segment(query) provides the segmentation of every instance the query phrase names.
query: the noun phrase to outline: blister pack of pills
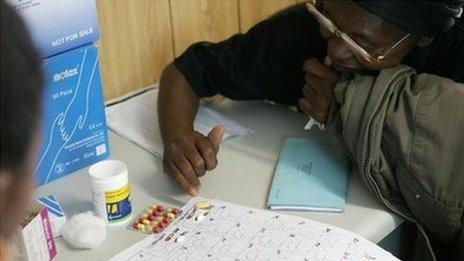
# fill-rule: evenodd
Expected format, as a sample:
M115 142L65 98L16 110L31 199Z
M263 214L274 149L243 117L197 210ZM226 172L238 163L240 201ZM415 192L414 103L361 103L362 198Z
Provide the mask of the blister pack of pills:
M177 208L166 208L165 206L158 204L154 204L150 206L146 210L133 220L129 227L132 230L148 234L159 233L165 229L168 225L180 215L181 211Z

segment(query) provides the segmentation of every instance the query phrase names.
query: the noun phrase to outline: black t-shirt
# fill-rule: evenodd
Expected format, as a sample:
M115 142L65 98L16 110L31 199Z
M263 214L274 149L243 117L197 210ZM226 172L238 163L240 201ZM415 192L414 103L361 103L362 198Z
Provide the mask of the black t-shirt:
M241 100L264 99L275 101L281 103L295 105L302 95L301 90L304 84L304 73L302 69L303 62L311 57L321 60L326 56L326 40L319 35L319 23L309 14L304 5L298 5L283 11L256 25L244 34L237 34L226 40L218 43L200 42L192 45L179 57L175 61L175 65L184 76L199 97L204 97L220 94L233 99ZM416 48L405 58L404 62L414 68L420 73L424 72L440 75L464 83L464 24L462 18L447 34L433 42L430 46L423 48Z

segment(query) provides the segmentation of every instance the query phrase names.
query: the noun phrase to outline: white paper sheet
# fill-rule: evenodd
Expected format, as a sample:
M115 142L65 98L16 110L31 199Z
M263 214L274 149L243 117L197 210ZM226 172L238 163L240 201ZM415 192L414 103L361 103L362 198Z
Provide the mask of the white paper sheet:
M124 97L107 106L106 110L107 124L110 129L122 136L161 158L164 150L158 123L157 106L158 92L158 88L150 88L139 94L136 94L131 97ZM202 134L207 135L214 126L221 125L225 127L224 139L235 136L241 136L251 131L243 127L231 120L226 118L211 108L200 106L195 119L194 128Z
M193 198L182 209L182 215L168 227L163 234L157 234L151 235L112 258L111 261L179 260L197 261L204 260L231 260L235 261L250 260L372 260L399 260L388 252L371 242L356 234L340 228L299 217L281 214L266 210L261 210L233 204L218 200L207 200L215 206L210 210L195 210L194 204L198 199Z

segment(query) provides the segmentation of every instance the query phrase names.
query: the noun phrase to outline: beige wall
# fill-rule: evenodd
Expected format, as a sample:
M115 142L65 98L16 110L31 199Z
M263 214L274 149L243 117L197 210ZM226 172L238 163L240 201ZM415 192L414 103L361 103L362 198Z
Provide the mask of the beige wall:
M101 37L99 42L100 62L105 98L110 99L134 90L154 83L158 81L162 70L176 56L182 53L191 43L201 40L218 41L226 38L235 33L246 31L255 23L267 17L278 10L302 1L303 0L97 0Z

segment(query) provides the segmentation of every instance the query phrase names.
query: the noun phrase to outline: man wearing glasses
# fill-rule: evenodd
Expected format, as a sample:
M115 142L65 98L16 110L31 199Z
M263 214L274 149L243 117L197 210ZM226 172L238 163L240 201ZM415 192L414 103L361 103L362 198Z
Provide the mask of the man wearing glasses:
M462 18L464 0L430 1L381 1L367 0L345 1L313 1L287 9L256 25L244 34L239 34L219 43L202 42L191 45L185 52L166 68L162 75L158 105L161 130L165 146L164 168L190 195L196 195L200 184L199 178L217 165L216 156L224 129L218 125L206 137L192 129L199 98L221 94L232 99L242 100L265 99L285 104L296 105L303 111L321 123L325 123L333 97L333 89L343 74L363 74L378 75L380 70L405 64L415 69L418 74L426 73L439 76L460 84L464 83L464 22ZM458 231L451 241L441 245L458 243L458 247L448 247L452 249L464 247L462 226L456 225ZM436 250L437 257L452 258L458 256L456 252ZM438 240L426 238L426 245L439 245ZM433 231L441 224L434 224ZM464 207L464 198L459 197Z

